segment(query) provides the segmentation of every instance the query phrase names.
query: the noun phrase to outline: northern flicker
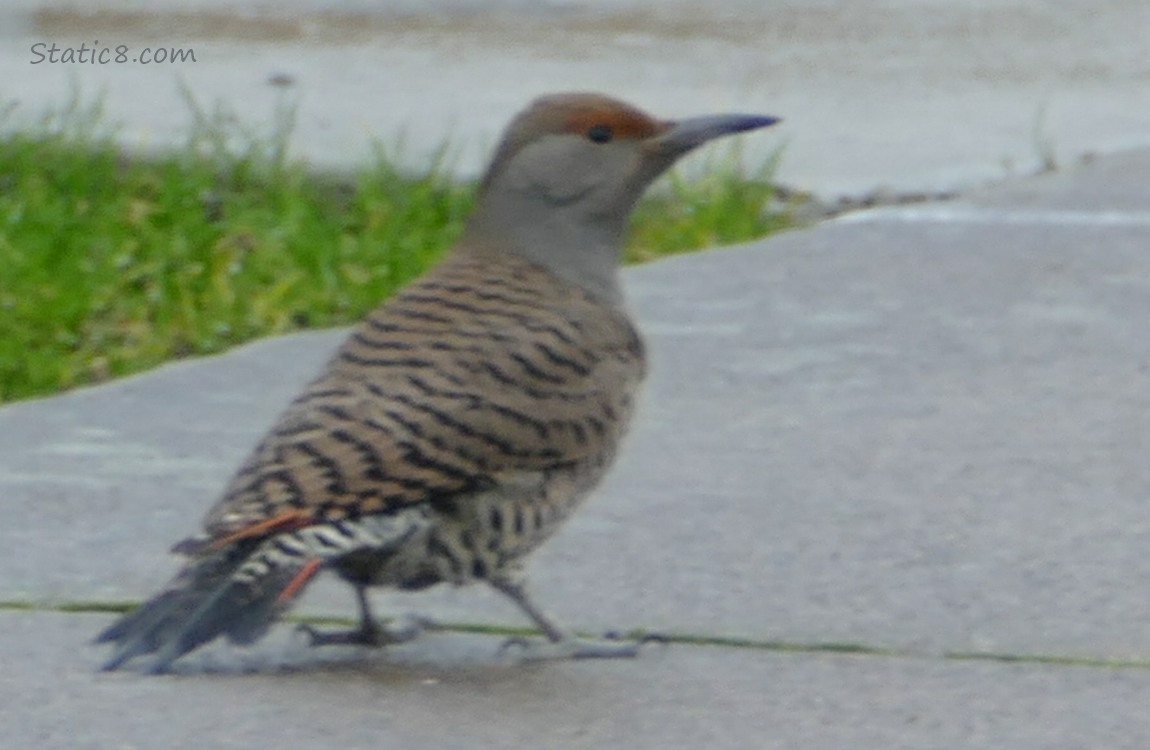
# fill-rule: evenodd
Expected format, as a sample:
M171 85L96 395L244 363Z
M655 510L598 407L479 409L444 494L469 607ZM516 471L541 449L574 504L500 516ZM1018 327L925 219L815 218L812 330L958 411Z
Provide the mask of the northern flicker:
M187 562L165 589L106 629L96 640L116 646L104 669L116 669L135 656L152 655L146 670L165 672L175 659L221 635L244 645L259 639L321 569L332 570L355 587L362 621L359 629L341 633L312 633L313 643L384 644L413 638L421 622L387 626L373 619L364 590L373 585L414 591L439 583L486 582L515 602L547 637L533 648L541 658L632 656L638 648L633 642L577 640L552 621L526 594L520 564L583 501L611 464L628 423L645 368L643 343L626 312L617 273L622 237L632 207L648 185L683 154L716 137L769 126L777 118L739 113L662 122L628 104L594 93L542 96L511 122L479 187L474 210L457 245L439 265L401 290L359 323L318 377L290 405L245 461L206 516L201 533L174 546Z

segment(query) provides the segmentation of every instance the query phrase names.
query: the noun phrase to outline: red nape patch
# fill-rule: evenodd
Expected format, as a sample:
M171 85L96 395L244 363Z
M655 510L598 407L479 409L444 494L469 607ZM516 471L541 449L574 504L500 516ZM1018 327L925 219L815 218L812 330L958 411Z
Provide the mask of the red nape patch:
M244 527L211 541L209 548L218 549L240 540L248 538L292 531L311 525L315 521L310 512L299 509L294 509Z
M585 133L594 126L603 125L610 127L615 137L639 139L650 137L659 133L666 129L667 125L635 109L615 104L605 103L596 106L592 105L580 108L570 113L564 122L565 129L569 132L577 134Z

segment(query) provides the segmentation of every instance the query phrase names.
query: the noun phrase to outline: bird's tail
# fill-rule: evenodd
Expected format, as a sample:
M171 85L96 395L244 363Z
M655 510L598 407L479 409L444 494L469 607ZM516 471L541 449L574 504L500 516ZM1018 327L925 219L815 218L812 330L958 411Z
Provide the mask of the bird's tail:
M256 641L291 604L314 575L331 559L365 548L385 551L390 547L397 547L421 526L414 518L402 524L396 516L356 522L342 521L320 524L268 537L240 539L216 550L209 545L189 562L164 590L118 620L96 637L96 643L110 642L116 646L113 655L103 664L103 670L114 670L138 655L157 654L146 670L153 673L165 672L177 658L223 634L236 643L247 644Z

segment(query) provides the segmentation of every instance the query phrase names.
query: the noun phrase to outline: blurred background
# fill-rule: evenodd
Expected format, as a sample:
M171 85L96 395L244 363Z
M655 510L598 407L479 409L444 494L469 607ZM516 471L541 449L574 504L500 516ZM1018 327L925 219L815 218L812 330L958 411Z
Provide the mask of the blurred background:
M277 106L288 101L298 117L290 148L318 165L361 164L376 139L416 165L448 142L451 169L473 177L507 118L540 91L596 89L630 99L664 117L720 110L751 110L785 117L774 139L752 139L763 153L783 146L777 177L782 183L832 199L845 195L947 191L1150 141L1150 5L1143 0L614 0L530 2L526 0L305 0L240 4L218 0L8 0L0 11L0 96L29 115L67 100L76 88L85 95L103 95L108 115L125 126L118 137L131 146L154 147L183 138L190 116L185 87L205 109L222 104L251 124L271 127ZM31 64L36 43L128 49L132 58L147 49L194 52L194 58L144 64Z

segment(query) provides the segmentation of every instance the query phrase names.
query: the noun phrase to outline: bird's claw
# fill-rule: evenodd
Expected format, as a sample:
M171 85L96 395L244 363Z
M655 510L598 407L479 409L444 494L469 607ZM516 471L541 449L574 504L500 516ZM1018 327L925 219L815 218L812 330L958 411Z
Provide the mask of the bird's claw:
M511 650L517 648L527 652L531 647L531 641L527 637L519 635L510 636L504 640L498 650L498 654L502 656Z
M352 630L327 632L320 631L306 623L300 623L297 627L297 631L306 634L312 647L328 645L353 645L378 647L406 642L415 639L426 630L434 630L440 627L435 621L419 616L410 615L395 618L381 623L372 621L363 623L360 627Z
M506 639L501 646L498 653L502 656L514 649L518 650L517 657L522 661L538 661L619 658L633 658L639 655L642 645L652 641L666 642L662 636L649 637L645 636L636 640L623 640L609 635L602 640L585 640L570 636L557 641L535 641L522 636L513 636Z
M609 641L620 641L627 640L632 641L641 646L651 643L656 643L665 645L669 643L670 639L665 634L657 632L638 632L634 631L630 634L624 634L614 630L605 632L603 639Z
M652 633L645 633L637 639L637 643L641 646L651 643L655 643L666 646L670 643L669 637L662 633L654 632Z
M317 647L328 645L374 645L376 638L372 629L362 627L354 630L334 631L321 631L306 623L299 623L296 628L296 632L306 635L308 639L308 646Z
M321 637L321 633L308 623L298 623L295 629L295 633L305 635L308 639L308 644L311 646L316 646Z

